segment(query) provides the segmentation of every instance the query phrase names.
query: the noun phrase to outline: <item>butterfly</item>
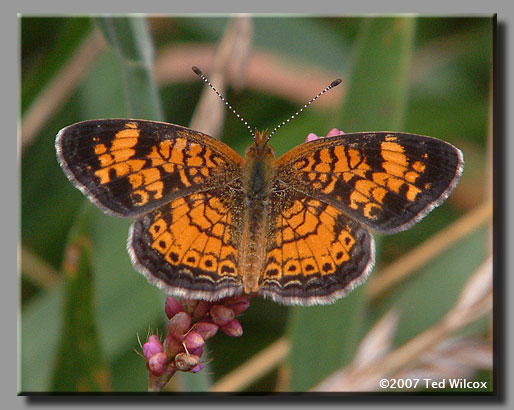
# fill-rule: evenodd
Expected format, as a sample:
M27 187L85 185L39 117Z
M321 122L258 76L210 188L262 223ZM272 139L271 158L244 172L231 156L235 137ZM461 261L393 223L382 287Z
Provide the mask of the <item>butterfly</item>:
M225 297L242 294L260 295L286 305L309 305L330 303L347 294L366 279L374 266L375 256L374 240L370 230L390 234L410 228L448 197L457 185L464 167L463 153L451 144L431 137L399 132L366 132L342 134L301 144L277 159L266 131L253 133L254 143L247 148L244 158L218 139L184 127L167 123L133 119L105 119L80 122L62 129L58 134L55 142L58 161L70 181L93 203L109 215L137 218L130 228L127 246L132 263L149 281L171 294L193 299L218 300ZM304 108L327 90L338 84L338 79L306 104ZM193 68L224 100L198 69Z

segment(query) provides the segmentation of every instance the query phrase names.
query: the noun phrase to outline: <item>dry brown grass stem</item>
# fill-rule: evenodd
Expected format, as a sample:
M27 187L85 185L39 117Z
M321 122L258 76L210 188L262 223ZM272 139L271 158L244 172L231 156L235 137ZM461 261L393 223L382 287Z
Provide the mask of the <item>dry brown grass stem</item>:
M19 249L21 249L20 259L21 265L21 273L28 279L42 288L49 288L56 284L59 280L60 276L57 271L43 260L31 250L25 246L22 245Z
M21 126L21 148L24 149L41 130L50 118L56 113L79 83L100 54L105 48L105 41L99 31L95 28L83 42L64 67L60 70L35 99L24 115Z
M492 202L487 202L469 212L454 223L439 232L397 260L386 267L377 275L373 276L366 288L367 295L372 299L380 296L386 292L399 282L405 279L436 256L447 249L452 246L462 238L480 227L492 219Z
M246 88L273 95L302 104L312 98L314 94L323 89L337 77L341 77L342 73L334 73L322 68L282 57L271 51L254 49L248 57L246 72L237 73L237 66L231 65L229 72L232 85L237 85L237 76L245 75ZM200 67L210 67L215 50L214 46L198 43L173 45L160 50L156 60L155 72L158 83L163 84L190 80L191 61ZM326 94L313 105L313 109L325 109L339 105L343 97L345 85L344 83ZM211 77L211 82L215 85Z
M442 343L446 342L459 330L490 313L492 309L493 294L492 290L492 258L489 258L473 273L464 286L456 303L440 321L430 328L424 331L407 342L403 345L387 354L382 359L370 362L368 366L363 366L353 363L348 367L330 376L313 390L318 391L350 391L355 390L359 391L380 390L378 383L380 379L390 377L405 368L416 364L422 355L435 349Z
M313 94L326 87L330 82L339 77L343 78L344 73L340 71L335 72L297 60L290 56L286 59L273 51L254 49L248 57L246 77L247 89L252 89L278 96L302 104L312 98ZM157 82L161 84L188 81L191 77L191 62L200 67L210 67L216 52L215 46L203 43L183 43L164 47L159 51L155 65L155 73ZM437 39L419 50L413 59L414 63L411 72L411 82L421 82L428 74L439 67L441 63L446 63L456 57L465 44L465 39L458 36L448 38ZM325 109L339 105L344 97L346 84L341 85L327 94L314 105L313 109ZM229 68L231 82L237 89L240 66L232 64ZM438 58L433 57L437 54Z
M286 357L290 349L290 342L284 337L282 337L254 356L246 362L220 380L211 387L211 392L228 392L241 391L255 381L280 364Z
M248 57L250 53L253 33L253 26L251 21L248 17L240 16L230 20L211 64L208 65L209 69L207 74L210 81L222 95L224 95L227 82L228 67L238 67L238 75L243 75ZM196 107L193 117L190 123L191 128L213 136L219 136L227 110L224 103L219 98L210 88L206 86L203 91L199 102ZM238 78L234 81L240 86L242 82L242 78ZM160 71L156 66L156 72ZM205 69L201 65L200 69Z
M416 379L430 379L437 382L451 378L471 378L480 370L490 371L493 367L493 347L492 340L488 338L466 337L458 337L448 339L441 343L434 349L428 352L423 353L417 365L413 367L408 367L393 376L397 379ZM425 386L418 386L422 388Z

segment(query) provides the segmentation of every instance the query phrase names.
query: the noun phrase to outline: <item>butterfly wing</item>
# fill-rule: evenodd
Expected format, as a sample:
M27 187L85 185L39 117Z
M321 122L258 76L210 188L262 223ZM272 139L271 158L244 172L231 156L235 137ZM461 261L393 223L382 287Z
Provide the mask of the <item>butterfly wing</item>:
M145 275L150 282L155 284L169 293L195 299L217 300L221 298L241 293L243 289L241 275L238 269L238 252L241 239L241 220L240 205L242 201L242 194L236 182L227 186L189 195L176 199L154 211L149 213L135 221L130 230L128 248L133 263L139 271Z
M431 210L442 203L454 189L462 173L464 164L462 152L450 144L437 139L413 134L386 132L370 132L347 134L317 140L298 146L277 160L278 179L287 186L335 207L349 216L374 229L386 233L392 233L407 229L420 220Z
M58 133L55 144L59 162L69 180L94 203L107 213L124 217L139 216L179 197L210 188L224 185L239 175L242 159L236 152L218 140L201 133L183 127L160 122L126 119L108 119L81 122L64 128Z
M278 302L289 305L295 304L302 305L323 304L330 303L346 294L366 279L374 264L374 243L372 235L357 222L335 207L290 188L282 186L272 197L272 208L276 216L270 241L268 245L265 268L261 280L259 293Z

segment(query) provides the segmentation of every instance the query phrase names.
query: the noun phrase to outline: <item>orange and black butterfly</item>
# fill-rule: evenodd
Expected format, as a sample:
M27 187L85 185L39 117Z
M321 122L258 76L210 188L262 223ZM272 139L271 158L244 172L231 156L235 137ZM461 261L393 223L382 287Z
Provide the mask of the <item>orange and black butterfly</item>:
M131 119L108 119L79 122L58 132L56 143L58 160L69 180L102 210L111 215L138 218L130 228L128 250L134 265L148 280L172 294L195 299L215 300L243 293L263 295L283 304L309 305L329 303L345 295L366 279L374 264L374 241L369 229L384 233L392 233L408 229L446 199L456 186L463 170L463 153L450 144L434 138L399 132L366 132L345 134L303 143L276 160L267 132L256 132L244 158L219 140L194 130L166 123Z

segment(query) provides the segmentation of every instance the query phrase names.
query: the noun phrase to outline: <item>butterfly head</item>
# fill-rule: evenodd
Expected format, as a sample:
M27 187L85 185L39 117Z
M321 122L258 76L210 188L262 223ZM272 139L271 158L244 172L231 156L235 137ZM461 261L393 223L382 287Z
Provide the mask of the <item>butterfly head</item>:
M245 153L246 158L252 157L259 158L263 158L270 157L275 158L275 152L273 148L267 143L269 139L267 130L260 132L262 131L255 130L254 144L250 145L247 149Z

